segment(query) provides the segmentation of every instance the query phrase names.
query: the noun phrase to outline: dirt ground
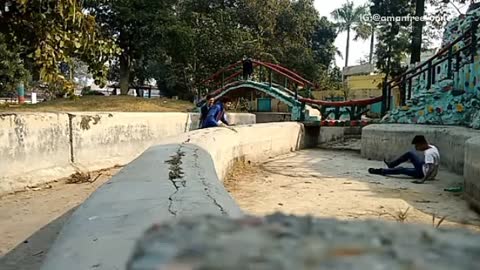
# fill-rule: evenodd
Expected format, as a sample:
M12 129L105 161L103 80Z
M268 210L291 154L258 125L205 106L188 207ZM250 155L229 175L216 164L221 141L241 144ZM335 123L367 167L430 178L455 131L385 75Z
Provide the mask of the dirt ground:
M72 178L63 179L44 186L13 194L4 196L0 198L0 252L0 270L38 270L45 255L65 222L79 204L89 197L92 192L118 172L120 168L109 169L91 173L89 182L84 183L68 184L67 181L72 181Z
M445 188L456 186L462 184L462 177L442 170L436 180L422 185L412 184L410 179L369 175L367 169L371 167L384 167L383 162L364 160L357 152L347 151L337 151L316 149L293 153L272 159L263 164L237 166L227 178L225 183L232 196L246 212L256 215L264 215L280 211L287 214L304 215L312 215L316 217L332 217L344 220L361 219L372 219L432 225L435 218L435 227L442 220L441 227L466 227L480 232L480 216L470 210L461 195L444 191Z

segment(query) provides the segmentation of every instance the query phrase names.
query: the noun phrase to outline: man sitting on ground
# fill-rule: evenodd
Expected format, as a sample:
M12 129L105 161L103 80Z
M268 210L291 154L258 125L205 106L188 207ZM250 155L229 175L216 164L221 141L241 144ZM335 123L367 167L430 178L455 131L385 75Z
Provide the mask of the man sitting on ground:
M385 160L385 163L389 169L376 169L370 168L368 173L382 175L406 175L418 179L412 182L414 183L421 184L428 180L432 180L437 176L440 160L440 155L438 149L434 146L428 143L424 136L419 135L414 137L412 144L414 144L416 150L424 152L424 157L422 157L414 151L410 151L401 156L396 160L389 162ZM400 165L408 161L409 161L413 164L414 168L397 167Z

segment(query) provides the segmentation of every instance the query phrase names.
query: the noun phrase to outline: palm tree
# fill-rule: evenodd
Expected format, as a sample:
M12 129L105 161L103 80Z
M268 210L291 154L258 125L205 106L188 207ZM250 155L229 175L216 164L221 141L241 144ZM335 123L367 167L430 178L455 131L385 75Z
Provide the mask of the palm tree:
M370 47L368 61L369 64L372 64L373 60L374 47L375 43L375 36L376 26L374 22L373 21L369 22L362 21L362 22L355 26L353 29L356 34L353 40L356 41L360 39L361 40L366 40L370 38Z
M359 28L364 23L362 20L365 14L368 14L368 6L364 5L356 7L354 6L353 2L347 0L341 7L333 11L331 15L336 22L337 27L339 32L347 31L347 39L345 57L345 67L347 67L349 58L350 37L351 31ZM364 36L359 35L358 36L359 32L357 32L357 38L363 38Z

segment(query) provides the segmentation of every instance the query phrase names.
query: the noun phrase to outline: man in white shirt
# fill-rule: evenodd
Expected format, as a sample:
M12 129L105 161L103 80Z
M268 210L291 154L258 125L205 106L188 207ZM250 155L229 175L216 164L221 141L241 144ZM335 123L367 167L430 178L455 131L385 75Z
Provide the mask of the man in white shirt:
M370 168L368 173L382 175L405 175L410 176L416 179L413 183L421 184L428 180L433 180L437 175L440 162L440 155L438 149L434 146L428 143L424 136L419 135L414 137L412 144L414 144L417 151L424 152L424 157L420 156L414 151L409 151L392 162L384 161L388 168L389 169L376 169ZM400 165L409 161L413 164L414 168L397 167Z

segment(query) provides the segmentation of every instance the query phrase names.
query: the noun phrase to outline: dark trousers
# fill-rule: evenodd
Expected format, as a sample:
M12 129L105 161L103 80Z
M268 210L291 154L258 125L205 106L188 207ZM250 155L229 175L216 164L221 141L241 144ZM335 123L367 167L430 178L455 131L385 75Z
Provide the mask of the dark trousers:
M424 177L423 170L424 161L417 153L413 151L409 151L393 161L389 164L391 168L387 169L382 169L382 175L406 175L415 178L420 179ZM408 161L410 161L414 166L414 168L396 167Z

